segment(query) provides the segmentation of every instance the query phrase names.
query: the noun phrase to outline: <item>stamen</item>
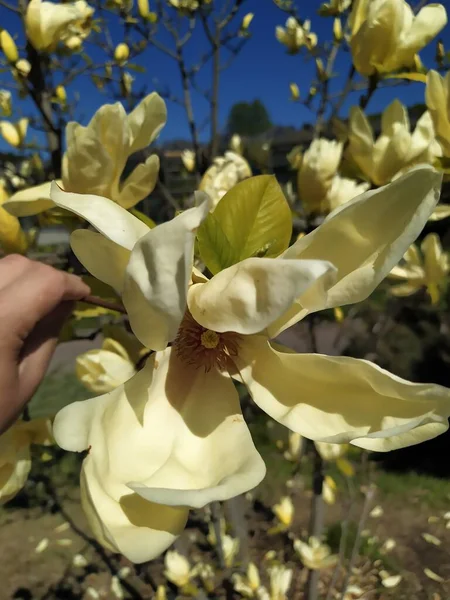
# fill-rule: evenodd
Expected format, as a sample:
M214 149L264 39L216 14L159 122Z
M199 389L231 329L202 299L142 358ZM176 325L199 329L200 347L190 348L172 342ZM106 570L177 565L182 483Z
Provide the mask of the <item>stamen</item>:
M233 358L238 355L239 347L240 335L236 333L232 332L219 333L205 328L195 321L190 313L186 312L185 316L181 324L176 338L174 342L174 346L179 357L187 363L196 367L204 367L205 371L210 371L214 366L221 371L225 371L234 366Z

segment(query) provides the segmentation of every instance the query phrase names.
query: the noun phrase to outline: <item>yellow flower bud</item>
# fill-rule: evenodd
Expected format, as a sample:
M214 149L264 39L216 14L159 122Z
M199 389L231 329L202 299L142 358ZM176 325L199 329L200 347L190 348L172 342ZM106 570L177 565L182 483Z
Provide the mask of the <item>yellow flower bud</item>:
M443 62L445 55L445 48L443 43L441 39L437 42L436 51L436 61L439 65Z
M61 104L65 104L67 100L67 95L64 86L60 85L58 85L55 90L55 95L57 99Z
M22 145L26 135L28 124L28 119L23 118L18 121L14 123L7 121L0 121L0 133L4 139L7 143L14 147L18 147Z
M11 94L12 93L7 90L0 90L0 111L6 116L10 116L12 113L12 109Z
M334 20L333 27L333 31L334 41L338 43L343 40L343 34L341 21L339 17L336 17Z
M15 64L15 69L18 75L22 77L27 77L31 70L31 65L28 60L24 59L19 59Z
M18 50L14 40L11 36L7 31L3 29L0 33L0 46L4 52L5 56L10 63L14 64L18 61L19 57Z
M114 53L114 59L119 63L123 63L127 61L129 57L130 51L128 45L125 43L121 43L116 46Z
M316 58L316 64L317 76L320 81L324 81L327 77L323 62L320 58Z
M247 31L254 17L254 13L247 13L243 18L241 25L241 30L243 31Z
M138 0L138 11L140 16L145 19L149 17L150 12L149 7L149 1L147 0Z
M295 83L290 83L291 98L294 102L295 101L299 100L300 96L300 93L298 85Z

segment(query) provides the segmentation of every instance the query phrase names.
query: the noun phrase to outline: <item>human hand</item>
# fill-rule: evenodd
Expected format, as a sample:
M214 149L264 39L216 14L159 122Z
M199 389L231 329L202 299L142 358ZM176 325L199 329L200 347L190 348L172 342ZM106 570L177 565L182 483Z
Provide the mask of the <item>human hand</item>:
M66 318L70 314L74 301L81 299L90 293L90 288L78 277L28 259L19 255L10 255L0 260L0 434L7 429L19 415L36 390L44 376L57 343L59 332Z

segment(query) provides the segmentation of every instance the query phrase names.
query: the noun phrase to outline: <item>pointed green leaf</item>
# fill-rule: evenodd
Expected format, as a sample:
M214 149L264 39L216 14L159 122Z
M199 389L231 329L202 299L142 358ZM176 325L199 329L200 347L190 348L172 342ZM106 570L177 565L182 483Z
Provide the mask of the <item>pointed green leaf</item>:
M209 215L198 231L199 250L202 258L209 270L214 273L248 258L257 256L266 257L276 257L288 247L292 233L292 223L291 210L275 177L267 174L247 179L237 184L221 199L214 212Z
M128 211L130 212L137 218L145 224L151 229L155 227L156 223L149 217L140 211L135 208L132 208Z

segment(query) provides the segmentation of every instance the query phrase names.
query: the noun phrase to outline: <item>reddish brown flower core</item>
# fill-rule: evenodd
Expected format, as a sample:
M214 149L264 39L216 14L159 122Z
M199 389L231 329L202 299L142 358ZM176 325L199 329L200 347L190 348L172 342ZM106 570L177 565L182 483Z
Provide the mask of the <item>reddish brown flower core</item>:
M205 371L210 371L214 366L223 372L234 366L234 358L238 355L240 338L239 334L232 332L219 333L204 327L195 321L191 314L187 311L178 331L177 337L174 342L174 346L179 357L187 363L196 367L204 367Z

